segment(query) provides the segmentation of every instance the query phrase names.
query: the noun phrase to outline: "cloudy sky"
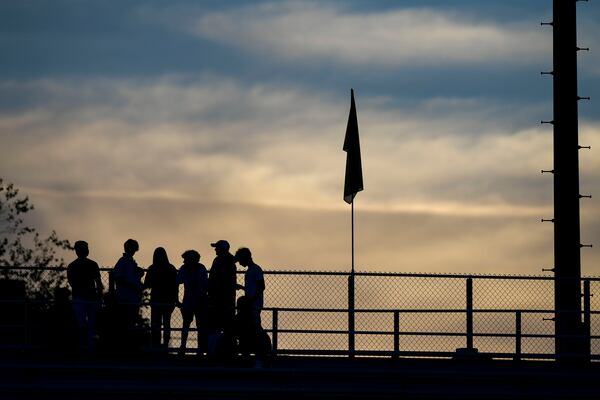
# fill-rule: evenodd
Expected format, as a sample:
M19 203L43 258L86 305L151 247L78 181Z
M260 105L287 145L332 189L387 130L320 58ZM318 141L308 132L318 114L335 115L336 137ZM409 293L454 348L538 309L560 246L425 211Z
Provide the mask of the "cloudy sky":
M228 238L234 247L249 246L265 269L348 270L350 263L350 208L342 199L345 155L341 150L349 108L350 87L355 89L362 148L365 190L356 197L357 270L379 271L514 273L537 274L552 264L552 225L539 223L541 218L552 218L552 176L539 174L541 169L552 169L552 130L538 121L552 119L552 81L539 73L552 67L552 33L539 22L552 19L551 0L453 1L152 1L15 1L0 2L0 176L22 188L36 205L35 221L45 233L54 228L63 237L90 241L92 257L105 266L114 265L125 238L138 238L142 247L137 259L147 266L155 246L166 246L175 265L186 248L198 249L207 264L213 258L209 242ZM600 99L600 3L579 3L579 45L593 50L579 55L580 95ZM580 103L580 142L593 148L580 154L581 193L600 194L600 113L594 101ZM595 199L582 202L582 241L600 246L600 206ZM583 273L600 274L600 259L595 249L583 249Z

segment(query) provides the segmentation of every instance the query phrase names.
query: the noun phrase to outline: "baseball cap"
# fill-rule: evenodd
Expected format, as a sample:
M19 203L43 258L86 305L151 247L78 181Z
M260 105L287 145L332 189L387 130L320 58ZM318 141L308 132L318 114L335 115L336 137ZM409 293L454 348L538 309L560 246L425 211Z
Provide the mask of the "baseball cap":
M217 242L213 243L211 243L211 246L215 248L222 248L228 250L230 249L230 244L225 240L218 240Z

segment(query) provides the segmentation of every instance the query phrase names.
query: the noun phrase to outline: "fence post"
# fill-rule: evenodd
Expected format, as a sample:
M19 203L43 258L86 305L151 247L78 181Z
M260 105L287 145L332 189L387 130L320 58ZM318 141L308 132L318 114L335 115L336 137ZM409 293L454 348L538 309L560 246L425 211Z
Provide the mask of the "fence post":
M400 313L397 309L395 312L394 310L394 351L393 358L399 358L400 344Z
M587 278L585 281L584 279L583 307L584 311L583 320L583 338L581 339L585 341L585 351L587 358L586 362L591 360L591 299L590 282Z
M355 278L354 273L350 273L348 280L348 349L350 358L354 357L355 349Z
M466 283L466 346L468 350L473 350L473 283L472 278L467 278Z
M272 348L273 354L277 355L278 341L278 309L273 309L272 314Z
M24 346L27 347L30 343L30 335L32 330L31 321L31 316L30 303L28 298L25 302L24 315Z
M520 362L522 353L522 311L516 311L515 316L515 360Z

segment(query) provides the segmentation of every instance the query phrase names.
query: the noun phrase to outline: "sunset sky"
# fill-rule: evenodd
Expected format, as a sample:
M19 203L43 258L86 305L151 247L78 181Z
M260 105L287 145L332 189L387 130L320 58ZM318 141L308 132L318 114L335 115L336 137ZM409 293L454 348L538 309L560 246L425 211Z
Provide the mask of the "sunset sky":
M553 226L539 221L552 216L552 176L539 174L542 169L552 169L552 128L538 122L552 119L552 79L539 73L552 69L552 29L539 24L552 19L552 0L340 1L17 1L0 2L0 177L19 186L37 207L32 221L45 233L55 228L61 237L90 242L91 258L106 266L114 266L126 238L137 238L142 248L136 259L146 267L156 246L165 246L173 263L179 265L182 251L197 248L207 265L213 257L210 242L227 238L234 247L249 246L264 269L350 270L350 208L343 200L344 153L342 147L350 103L350 87L355 89L361 144L365 190L356 196L356 263L358 271L511 273L536 274L552 266ZM582 250L583 274L600 275L600 171L600 52L600 3L579 3L579 46L592 49L579 55L579 92L593 101L580 103L580 142L593 148L580 153L581 193L595 195L593 200L582 200L582 241L595 247Z

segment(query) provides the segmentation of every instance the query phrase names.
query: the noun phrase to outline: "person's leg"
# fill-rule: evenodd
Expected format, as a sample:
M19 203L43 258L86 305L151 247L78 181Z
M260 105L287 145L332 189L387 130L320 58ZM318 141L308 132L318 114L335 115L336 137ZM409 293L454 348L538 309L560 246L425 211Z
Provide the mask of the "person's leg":
M252 309L252 324L251 328L252 332L252 344L256 357L256 366L262 366L266 354L261 338L262 331L261 316L261 309Z
M189 330L190 325L193 319L193 312L184 308L181 308L181 312L183 321L182 326L181 338L180 351L179 349L180 354L184 354L187 347L187 341Z
M91 301L86 305L87 313L87 333L88 347L91 352L95 349L95 345L97 330L96 331L97 322L97 318L100 306L97 302Z
M197 342L198 356L207 351L208 338L206 326L206 318L205 314L201 308L199 308L194 311L195 321L196 321L197 335Z
M252 309L252 326L255 332L260 332L258 331L262 330L261 309Z
M224 309L221 304L218 303L213 305L211 309L211 317L213 325L213 333L220 332L222 332L224 327L224 315L225 317Z
M164 347L168 349L170 343L171 331L171 318L174 307L170 306L165 306L162 316L163 334L163 343Z
M83 300L78 299L74 299L72 304L77 324L78 331L78 335L79 349L80 350L84 349L86 345L86 315L85 304Z
M161 340L161 333L160 329L161 321L161 306L156 304L151 304L151 337L152 347L156 347L160 346Z
M123 304L124 319L125 319L124 323L125 333L124 332L125 341L124 342L126 347L123 349L127 352L131 352L138 349L140 344L140 338L139 333L137 330L137 323L139 316L139 304L128 303L130 304Z
M235 316L235 305L233 302L232 304L228 304L223 307L223 317L224 315L223 324L223 333L233 337L233 332Z

